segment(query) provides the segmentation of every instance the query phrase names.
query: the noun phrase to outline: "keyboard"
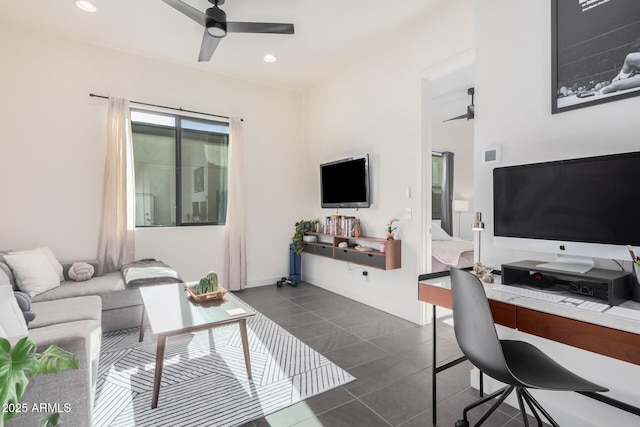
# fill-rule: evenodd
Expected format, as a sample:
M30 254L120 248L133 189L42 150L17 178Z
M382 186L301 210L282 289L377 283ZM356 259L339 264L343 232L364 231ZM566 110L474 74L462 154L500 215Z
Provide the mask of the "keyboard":
M551 293L538 291L526 288L506 285L498 285L491 288L494 290L531 298L543 301L558 303L566 298L561 295Z
M609 314L634 320L640 321L640 310L633 309L615 306L606 312Z
M558 302L558 304L571 306L577 308L593 311L601 312L611 307L607 304L599 303L591 301L587 301L576 298L570 297L566 297L566 298Z
M505 285L498 285L491 288L494 290L535 299L537 300L565 305L590 311L601 312L611 307L607 304L584 300L572 297L548 292L540 291L522 287Z

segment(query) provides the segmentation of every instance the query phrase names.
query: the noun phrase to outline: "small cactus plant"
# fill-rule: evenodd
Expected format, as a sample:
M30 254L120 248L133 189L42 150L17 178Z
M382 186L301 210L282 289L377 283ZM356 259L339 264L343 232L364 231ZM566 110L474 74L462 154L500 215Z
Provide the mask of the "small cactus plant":
M200 279L199 283L195 286L194 291L198 295L206 293L214 292L218 290L218 277L216 272L210 271L204 278Z

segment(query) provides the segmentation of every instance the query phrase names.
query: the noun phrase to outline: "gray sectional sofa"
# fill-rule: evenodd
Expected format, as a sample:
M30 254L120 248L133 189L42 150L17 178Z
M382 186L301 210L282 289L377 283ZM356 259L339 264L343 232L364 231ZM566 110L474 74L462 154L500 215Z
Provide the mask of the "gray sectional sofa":
M76 282L69 279L68 271L72 263L63 263L65 280L60 286L32 298L32 303L37 303L55 300L92 295L101 297L102 303L102 330L106 332L140 326L142 311L142 302L138 288L128 289L125 284L122 272L118 271L105 274L101 276L94 276L86 281ZM97 272L97 261L85 261L95 267Z
M28 410L19 413L9 422L7 426L38 426L40 420L50 413L59 411L64 426L88 427L92 425L93 405L97 377L101 337L101 320L102 306L100 296L83 296L77 297L33 303L32 310L37 316L29 325L29 336L40 353L53 344L74 354L79 361L79 369L71 369L52 374L35 376L30 382L20 403ZM9 339L14 344L20 338L14 337Z
M59 412L65 426L86 427L92 425L93 408L98 372L98 365L102 333L140 326L143 305L138 286L143 286L182 282L181 277L169 266L153 259L146 259L130 263L124 266L122 271L108 273L81 281L75 281L70 278L70 267L76 279L78 275L72 263L60 264L48 248L39 248L35 250L16 252L0 251L0 266L4 282L8 279L10 283L0 283L0 285L12 285L16 292L18 278L24 291L32 295L30 311L17 312L17 316L30 321L26 330L23 323L20 331L8 337L13 346L25 331L37 346L37 352L44 352L52 343L74 354L79 361L79 369L72 369L52 374L35 376L28 385L20 404L29 410L17 414L8 424L12 426L36 426L48 413ZM79 268L83 269L82 276L91 277L89 264L98 272L97 262L85 262ZM36 280L29 280L34 277L46 278L46 288Z
M60 286L31 298L31 309L36 318L28 324L29 337L35 342L40 353L53 343L78 357L80 367L48 375L37 375L29 384L21 401L30 410L18 414L9 422L9 426L37 426L42 418L51 412L60 412L65 426L86 427L92 425L93 405L95 394L101 338L102 332L140 326L142 304L138 289L126 289L122 272L107 273L79 283L68 279L68 270L71 264L63 264L65 279ZM9 339L14 345L20 337L13 337ZM43 411L32 410L40 407Z

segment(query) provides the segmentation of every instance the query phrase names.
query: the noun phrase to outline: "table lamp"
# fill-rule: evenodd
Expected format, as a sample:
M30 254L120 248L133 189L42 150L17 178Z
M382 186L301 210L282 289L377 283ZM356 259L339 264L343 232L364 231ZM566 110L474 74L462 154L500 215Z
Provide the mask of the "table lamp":
M484 229L484 224L482 221L482 217L481 212L475 212L475 215L474 220L472 226L472 230L478 232L478 263L482 262L481 261L480 254L481 256L481 233Z

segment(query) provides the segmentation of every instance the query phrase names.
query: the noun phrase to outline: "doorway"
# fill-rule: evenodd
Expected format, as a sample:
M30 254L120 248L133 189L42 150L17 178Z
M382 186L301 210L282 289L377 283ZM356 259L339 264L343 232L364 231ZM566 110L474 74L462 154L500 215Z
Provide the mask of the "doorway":
M423 182L425 206L424 243L424 271L431 272L446 270L452 266L464 267L473 265L473 234L471 227L473 215L474 115L469 113L474 85L473 65L465 65L430 78L425 78L423 82L423 154ZM448 179L452 179L449 197L443 197L443 174L442 159L445 153L452 159ZM441 199L450 213L447 222L451 221L450 226L440 227L443 209L438 205ZM448 252L448 258L437 255L440 250ZM452 248L460 254L450 256Z

